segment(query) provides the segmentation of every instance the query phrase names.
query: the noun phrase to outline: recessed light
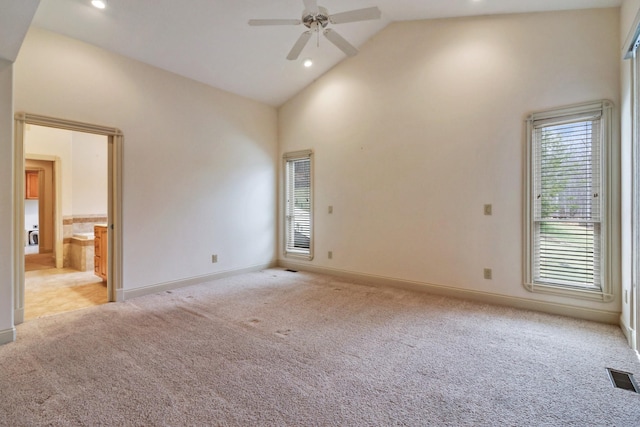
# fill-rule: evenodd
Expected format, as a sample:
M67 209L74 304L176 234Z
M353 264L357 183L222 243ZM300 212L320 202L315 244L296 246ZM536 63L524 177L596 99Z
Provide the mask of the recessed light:
M107 4L106 0L91 0L91 4L95 7L99 9L105 9L107 5Z
M308 58L306 60L305 58L303 65L307 68L311 67L313 64L313 63L312 59Z

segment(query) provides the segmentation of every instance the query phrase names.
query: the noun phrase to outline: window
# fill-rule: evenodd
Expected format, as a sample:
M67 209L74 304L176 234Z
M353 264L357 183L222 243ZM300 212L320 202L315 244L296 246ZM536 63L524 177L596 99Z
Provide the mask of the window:
M556 293L610 301L612 285L610 274L612 270L610 253L612 233L611 209L614 193L610 188L612 181L608 176L611 157L611 103L606 101L531 114L527 122L527 197L525 286L531 291Z
M313 214L312 171L312 151L304 151L300 152L284 154L285 174L285 255L302 257L308 259L313 259Z

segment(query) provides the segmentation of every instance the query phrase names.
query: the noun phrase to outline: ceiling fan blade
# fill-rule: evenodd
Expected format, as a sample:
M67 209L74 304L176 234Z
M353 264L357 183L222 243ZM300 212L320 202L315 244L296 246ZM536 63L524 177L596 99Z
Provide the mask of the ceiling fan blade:
M302 23L302 21L298 19L252 19L247 22L251 26L268 26L289 25L298 25Z
M305 10L312 14L317 14L319 10L318 11L318 7L317 0L303 0L305 6Z
M381 17L381 11L376 7L371 7L369 8L360 9L334 14L329 16L330 22L334 24L338 24L361 21L367 20L380 19Z
M346 54L346 55L351 57L356 55L358 52L358 50L340 35L335 31L331 29L325 29L323 33L326 38Z
M296 60L299 56L302 51L311 37L313 32L307 31L303 32L292 48L287 57L288 60Z

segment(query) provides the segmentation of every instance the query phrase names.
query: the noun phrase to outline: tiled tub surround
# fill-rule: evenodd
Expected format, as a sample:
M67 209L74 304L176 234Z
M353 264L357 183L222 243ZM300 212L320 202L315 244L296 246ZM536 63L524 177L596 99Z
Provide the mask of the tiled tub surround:
M80 233L72 237L70 242L68 254L69 262L69 267L79 271L94 271L94 237L93 233Z
M63 217L64 249L64 260L63 264L65 268L72 268L81 271L94 271L94 235L93 233L95 224L103 224L107 222L107 216L103 214L96 215L88 215L68 217Z
M107 214L91 214L90 215L74 216L67 216L63 217L63 232L64 238L71 238L74 234L83 233L93 233L95 224L102 224L107 222Z

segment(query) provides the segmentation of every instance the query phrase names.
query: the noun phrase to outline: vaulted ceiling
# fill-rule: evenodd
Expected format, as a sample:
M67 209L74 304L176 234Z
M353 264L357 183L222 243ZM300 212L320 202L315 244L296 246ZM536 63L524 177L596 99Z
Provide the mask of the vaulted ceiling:
M248 26L248 20L256 18L279 18L300 19L304 7L303 0L191 0L187 1L165 0L108 0L107 9L99 10L91 6L91 0L0 0L0 57L13 61L32 18L32 24L103 48L230 92L276 106L280 105L338 63L349 58L322 36L312 38L296 62L285 59L294 43L306 28L301 25L254 27ZM377 5L382 12L381 20L344 23L332 27L358 49L392 21L432 19L451 17L619 6L622 0L320 0L319 4L327 8L330 14ZM312 58L315 64L307 69L301 64L305 58Z

